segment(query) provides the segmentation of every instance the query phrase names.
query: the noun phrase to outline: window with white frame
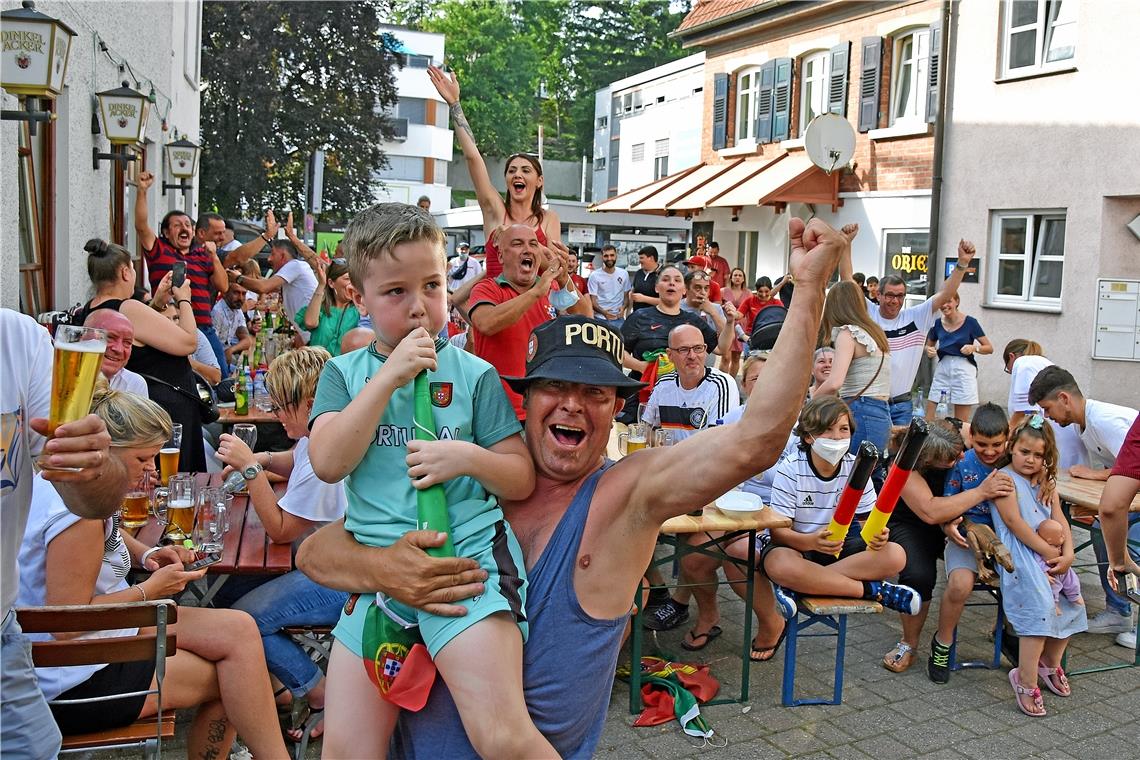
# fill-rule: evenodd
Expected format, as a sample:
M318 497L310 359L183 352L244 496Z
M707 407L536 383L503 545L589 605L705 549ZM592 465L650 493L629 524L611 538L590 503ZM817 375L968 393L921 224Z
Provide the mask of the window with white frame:
M993 212L991 249L997 254L991 258L987 287L990 301L995 304L1025 304L1057 307L1061 303L1066 225L1066 216L1063 210L1051 211L1009 211Z
M737 123L734 141L738 144L747 140L755 140L755 133L756 103L758 98L760 73L759 67L752 67L737 73L736 118Z
M645 159L645 143L637 143L632 146L631 159L634 162L639 162Z
M654 180L660 179L668 175L669 138L656 140L655 144Z
M601 156L594 159L594 171L600 171L605 170L606 166L606 156Z
M1077 0L1005 0L1003 9L1002 72L1008 76L1037 73L1071 66L1076 51L1077 35Z
M800 91L801 95L800 112L800 127L799 131L801 135L814 117L827 111L828 86L830 51L818 51L802 58Z
M891 80L891 123L906 122L925 122L926 114L927 95L926 91L930 59L930 35L929 28L920 28L894 37L893 70Z

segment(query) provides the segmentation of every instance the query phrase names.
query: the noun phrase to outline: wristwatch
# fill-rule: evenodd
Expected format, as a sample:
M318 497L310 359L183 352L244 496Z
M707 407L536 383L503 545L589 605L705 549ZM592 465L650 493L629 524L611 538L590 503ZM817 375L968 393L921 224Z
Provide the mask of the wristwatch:
M256 478L259 473L263 472L263 468L261 464L257 463L252 464L252 465L241 470L242 477L247 481L251 481Z

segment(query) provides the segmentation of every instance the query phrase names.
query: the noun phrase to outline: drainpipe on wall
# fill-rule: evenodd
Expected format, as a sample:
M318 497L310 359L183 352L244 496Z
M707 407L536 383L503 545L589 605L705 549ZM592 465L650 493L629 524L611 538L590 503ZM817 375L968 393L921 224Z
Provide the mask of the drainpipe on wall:
M943 167L946 119L955 68L951 59L952 39L956 37L957 6L953 0L944 0L942 8L942 27L943 31L939 54L940 82L938 98L938 111L935 122L929 236L929 251L932 261L928 265L927 298L932 297L936 291L936 278L940 286L942 279L942 263L939 255L940 221L940 212L943 178Z

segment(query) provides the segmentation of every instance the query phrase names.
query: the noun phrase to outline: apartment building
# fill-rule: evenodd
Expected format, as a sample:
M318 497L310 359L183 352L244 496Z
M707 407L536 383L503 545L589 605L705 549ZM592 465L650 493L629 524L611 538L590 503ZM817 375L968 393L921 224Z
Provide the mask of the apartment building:
M393 115L396 125L396 137L382 146L387 156L388 165L376 174L382 184L376 195L377 201L394 201L414 204L422 195L429 197L433 211L448 209L451 204L451 189L448 183L448 166L453 154L453 134L450 128L447 106L428 79L427 68L430 64L440 65L444 59L445 41L444 35L417 31L395 26L382 26L383 30L398 38L404 65L396 74L398 99Z

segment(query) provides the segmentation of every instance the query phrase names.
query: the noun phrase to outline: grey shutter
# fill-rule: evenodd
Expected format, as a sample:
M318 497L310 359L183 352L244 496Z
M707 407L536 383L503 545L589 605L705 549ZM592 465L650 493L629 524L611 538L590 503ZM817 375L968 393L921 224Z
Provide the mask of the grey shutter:
M788 138L791 108L791 96L794 66L792 58L781 58L775 60L775 73L774 100L772 128L772 141L777 142Z
M938 111L941 59L940 61L942 27L941 20L930 25L930 51L927 86L926 121L931 124L936 120Z
M714 74L713 107L712 148L718 150L727 147L727 118L728 110L729 74Z
M757 98L756 110L757 114L755 126L755 139L758 144L768 143L772 141L772 137L774 114L774 101L775 61L769 61L761 66L759 74L760 80Z
M846 116L848 88L848 75L851 43L849 41L840 44L830 50L830 54L827 103L827 112Z
M861 43L861 72L859 97L858 130L864 132L877 128L879 117L879 103L881 79L882 37L864 37Z

